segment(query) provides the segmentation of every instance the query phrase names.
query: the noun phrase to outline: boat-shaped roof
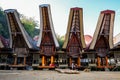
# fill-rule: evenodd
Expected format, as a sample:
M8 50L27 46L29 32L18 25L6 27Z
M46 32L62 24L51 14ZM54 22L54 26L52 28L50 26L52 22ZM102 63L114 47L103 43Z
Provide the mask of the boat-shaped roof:
M59 42L58 44L57 36L56 36L53 24L51 12L50 5L48 4L43 4L39 6L40 12L40 30L39 37L37 45L39 47L41 44L43 31L43 24L44 26L43 22L44 18L43 20L44 16L42 15L48 16L48 18L49 24L48 24L50 28L52 35L55 45L56 48L59 48ZM44 8L48 8L47 9L46 11L48 12L48 14L44 14L42 11L43 6ZM44 11L45 13L45 10Z
M10 48L12 48L12 43L13 45L12 41L12 37L11 33L12 35L11 28L10 22L11 24L11 22L9 18L10 18L8 15L9 13L14 15L14 17L16 21L16 23L19 25L16 27L19 27L20 31L21 32L23 37L25 40L26 44L27 44L29 49L34 49L38 50L37 46L36 45L36 41L33 40L28 34L24 28L20 20L19 14L16 9L8 9L4 11L6 15L8 25L10 36Z

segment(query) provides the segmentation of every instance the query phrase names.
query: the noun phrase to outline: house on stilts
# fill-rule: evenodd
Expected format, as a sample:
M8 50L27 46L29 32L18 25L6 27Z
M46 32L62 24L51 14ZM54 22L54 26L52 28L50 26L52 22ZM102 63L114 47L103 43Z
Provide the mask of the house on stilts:
M74 7L76 8L71 8L70 11L68 23L67 30L65 37L65 41L63 45L63 49L67 55L68 61L68 66L71 67L72 63L76 64L77 68L80 68L81 66L81 62L82 54L84 51L84 50L86 47L84 39L83 23L83 10L82 8Z
M4 11L7 19L8 26L10 38L9 41L9 48L12 49L12 55L10 57L11 64L10 62L9 67L18 68L24 68L28 65L31 65L32 63L32 55L30 53L34 52L34 53L39 50L36 45L36 44L28 34L24 28L20 20L20 18L19 14L16 9L8 9Z
M98 21L95 32L94 31L93 39L89 47L89 50L87 54L88 54L88 58L92 60L90 60L91 62L96 64L97 68L111 68L113 67L110 62L110 58L113 56L110 56L111 52L111 48L112 50L114 46L113 43L113 33L114 25L115 11L111 10L104 10L106 11L101 11Z
M41 63L39 66L40 69L49 68L49 69L54 68L55 68L55 63L57 60L57 56L56 52L59 47L59 46L56 35L54 29L52 18L50 6L49 4L44 4L39 6L40 14L40 32L38 41L37 45L40 49L39 56L38 54L39 58L39 59Z

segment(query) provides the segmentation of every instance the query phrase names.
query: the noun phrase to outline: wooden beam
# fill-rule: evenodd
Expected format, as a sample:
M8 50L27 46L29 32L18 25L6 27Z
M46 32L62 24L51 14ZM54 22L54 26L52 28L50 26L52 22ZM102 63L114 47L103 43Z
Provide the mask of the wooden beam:
M100 57L97 57L97 61L99 68L100 66Z
M81 64L80 57L78 57L78 65L80 68Z
M42 56L42 66L45 66L45 56Z
M70 67L72 63L72 58L70 56L69 61Z
M53 64L54 60L54 56L51 56L51 64Z
M24 63L22 64L26 65L26 57L24 57Z
M17 56L15 56L14 65L18 64L17 63Z
M109 66L108 61L108 57L106 56L105 58L106 62L106 66Z

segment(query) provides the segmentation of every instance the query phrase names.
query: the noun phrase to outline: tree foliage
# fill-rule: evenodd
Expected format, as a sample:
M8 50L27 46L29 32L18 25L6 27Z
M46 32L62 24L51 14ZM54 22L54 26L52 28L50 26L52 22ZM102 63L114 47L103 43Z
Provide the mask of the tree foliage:
M34 36L39 34L39 29L34 28L38 26L38 22L33 19L35 18L29 18L25 17L27 16L21 15L21 21L25 29L31 37L35 37Z
M61 50L64 42L64 36L58 35L57 33L58 44L59 42L60 48Z
M9 36L8 27L6 18L4 12L2 8L0 8L0 35L4 36L2 37L8 38Z
M34 20L36 19L32 18L28 18L25 16L20 14L20 18L23 25L25 29L31 37L35 37L34 36L39 34L39 29L35 29L37 28L34 28L38 26L38 22ZM0 35L1 35L6 38L9 38L9 34L7 22L6 17L2 8L0 6Z

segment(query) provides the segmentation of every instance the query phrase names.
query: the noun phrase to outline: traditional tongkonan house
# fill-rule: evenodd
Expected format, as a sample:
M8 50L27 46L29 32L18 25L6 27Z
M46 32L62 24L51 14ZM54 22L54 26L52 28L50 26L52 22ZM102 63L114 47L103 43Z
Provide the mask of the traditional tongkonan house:
M68 65L70 68L73 63L76 67L81 67L81 62L82 52L83 52L85 47L86 47L84 39L83 23L83 10L82 8L74 7L76 8L71 8L70 11L68 23L67 30L65 37L65 41L63 45L63 51L64 49L68 57L69 62L68 60Z
M92 52L92 50L95 52L93 52L96 56L97 68L111 68L109 60L110 56L109 55L110 51L113 47L113 31L114 23L115 11L109 10L104 10L106 11L101 11L98 21L95 32L94 33L93 39L89 48Z
M40 32L38 41L37 45L40 49L40 57L39 61L42 63L39 65L39 68L43 69L44 68L50 68L48 69L53 68L55 68L55 62L57 58L56 57L56 51L59 47L59 46L55 33L53 25L51 13L50 6L49 4L44 4L39 6L40 14Z
M34 45L34 42L33 42L31 37L29 36L21 23L19 16L19 12L18 14L17 10L13 9L9 9L4 11L6 16L9 30L10 38L9 42L10 40L9 46L12 50L12 54L13 53L10 59L11 62L9 63L12 64L8 66L18 68L23 68L27 65L31 65L31 61L32 57L31 59L29 54L30 50L31 49L37 49L37 46Z

